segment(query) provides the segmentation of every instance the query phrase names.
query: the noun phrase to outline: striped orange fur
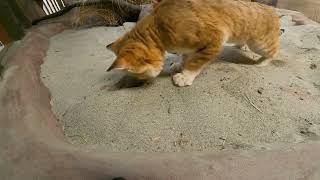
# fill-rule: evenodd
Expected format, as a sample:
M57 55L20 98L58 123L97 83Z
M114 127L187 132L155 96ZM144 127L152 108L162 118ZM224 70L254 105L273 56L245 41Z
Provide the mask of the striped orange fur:
M208 63L216 57L222 48L225 42L235 43L240 46L246 45L254 52L262 56L260 65L265 65L277 55L279 47L279 18L276 12L272 7L258 3L239 0L161 0L155 7L151 14L145 17L129 32L108 46L117 56L116 60L109 69L122 69L141 79L148 79L156 77L162 69L164 52L175 52L183 55L184 60L184 64L181 72L174 75L173 78L174 83L179 86L190 86L195 78Z

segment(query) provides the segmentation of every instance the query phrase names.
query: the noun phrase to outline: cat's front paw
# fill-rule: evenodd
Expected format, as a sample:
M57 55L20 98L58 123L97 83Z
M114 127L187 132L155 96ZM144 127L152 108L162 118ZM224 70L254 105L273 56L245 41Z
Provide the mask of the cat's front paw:
M236 45L235 47L240 50L245 51L249 51L249 47L248 49L247 45L243 44L244 45Z
M174 75L173 78L174 84L181 87L185 86L189 86L192 85L194 78L194 77L187 74L179 73L178 73Z

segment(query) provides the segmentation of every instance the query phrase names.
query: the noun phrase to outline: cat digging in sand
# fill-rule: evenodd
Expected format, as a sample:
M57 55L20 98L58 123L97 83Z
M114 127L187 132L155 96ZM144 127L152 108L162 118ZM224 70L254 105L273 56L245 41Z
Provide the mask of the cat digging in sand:
M195 78L210 61L215 59L226 42L235 44L239 47L246 45L254 52L262 56L256 64L262 66L266 65L277 55L279 47L279 18L276 12L272 7L258 3L238 0L161 0L155 7L151 14L143 18L137 24L133 29L122 37L106 46L116 54L117 58L108 70L117 69L126 71L131 75L145 80L154 78L160 74L163 64L165 52L177 53L183 55L183 66L181 72L174 75L173 80L177 86L187 86L192 84Z

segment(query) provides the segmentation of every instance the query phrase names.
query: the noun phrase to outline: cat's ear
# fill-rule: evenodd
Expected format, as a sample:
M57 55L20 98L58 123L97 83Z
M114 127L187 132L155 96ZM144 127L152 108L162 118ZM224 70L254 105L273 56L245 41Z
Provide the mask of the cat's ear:
M113 43L111 43L107 45L106 44L106 48L110 50L111 50L111 45L112 47Z
M128 64L124 58L117 58L113 63L107 70L107 71L116 70L127 70L129 69L129 65Z
M155 5L161 2L161 0L153 0L151 1L153 5L154 3Z

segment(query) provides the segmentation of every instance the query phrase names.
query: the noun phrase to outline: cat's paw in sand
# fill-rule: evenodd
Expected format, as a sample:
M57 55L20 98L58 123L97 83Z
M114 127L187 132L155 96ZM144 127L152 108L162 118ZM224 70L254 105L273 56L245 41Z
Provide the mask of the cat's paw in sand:
M269 65L273 59L271 58L269 58L261 57L256 64L257 67L264 67Z
M185 72L175 74L173 77L174 84L181 87L185 86L189 86L192 85L193 81L198 73L189 72L188 70L188 72L184 71Z
M248 49L247 45L243 44L244 45L235 45L236 48L243 51L249 51L249 47Z

